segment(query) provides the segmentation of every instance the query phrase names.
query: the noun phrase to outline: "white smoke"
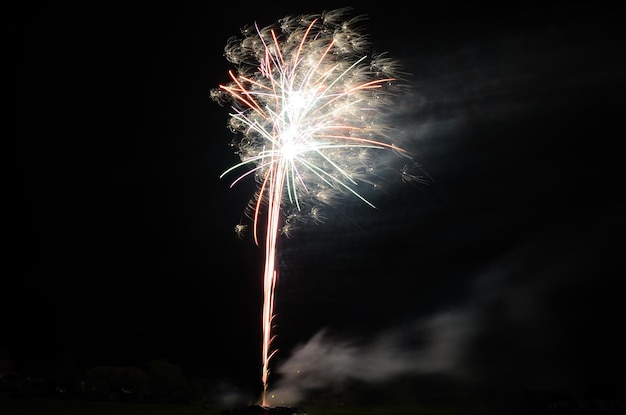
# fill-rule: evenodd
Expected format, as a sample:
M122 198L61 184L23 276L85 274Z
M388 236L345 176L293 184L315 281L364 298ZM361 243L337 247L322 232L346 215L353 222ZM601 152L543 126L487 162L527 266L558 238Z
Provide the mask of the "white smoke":
M371 383L384 382L404 375L453 373L459 369L465 342L473 328L467 312L448 311L422 320L410 326L395 329L379 334L369 342L351 341L330 335L327 330L323 330L314 335L308 342L295 348L290 358L279 366L277 370L281 376L275 387L267 393L268 401L277 405L298 403L311 392L319 390L336 390L348 382L356 380Z
M614 351L624 342L617 340L612 317L620 306L616 289L602 288L616 286L617 277L597 267L605 252L589 250L587 240L596 241L592 233L584 238L571 238L564 244L558 235L550 237L550 232L544 232L536 239L531 239L498 258L473 277L468 294L461 306L422 318L413 323L352 340L324 329L311 337L309 341L295 348L290 356L277 366L278 379L266 396L271 404L297 404L319 392L343 393L352 382L379 385L406 377L431 376L451 380L454 384L486 389L519 391L530 388L565 390L586 387L590 381L587 373L602 373L600 380L611 386L622 374L619 368L623 361ZM594 296L603 295L608 299L600 305L587 301ZM604 361L605 372L599 372L598 359ZM595 340L583 342L586 338Z

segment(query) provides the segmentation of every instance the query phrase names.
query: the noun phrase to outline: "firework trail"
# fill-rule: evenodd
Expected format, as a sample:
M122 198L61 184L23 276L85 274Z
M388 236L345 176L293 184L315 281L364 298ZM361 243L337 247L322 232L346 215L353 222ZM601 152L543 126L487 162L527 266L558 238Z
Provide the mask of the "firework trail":
M395 145L389 134L391 130L385 123L385 114L392 111L391 98L399 80L398 64L383 54L369 55L369 42L358 26L364 16L348 18L349 9L339 9L319 14L288 16L279 20L277 24L262 28L255 24L242 29L242 36L229 39L225 48L225 58L236 66L237 72L229 71L231 81L211 91L211 97L220 104L229 103L232 109L228 126L235 135L232 145L242 161L223 172L221 178L243 167L249 168L232 182L231 187L244 178L253 176L258 183L258 189L245 212L253 222L254 241L259 244L260 223L265 213L265 265L264 269L262 403L265 404L270 360L275 351L271 351L274 292L277 279L276 258L278 235L290 235L298 221L320 222L322 218L320 206L332 204L337 196L349 194L369 205L374 205L355 189L359 184L372 185L370 177L382 151L390 151L409 158L406 151ZM246 226L240 223L234 228L240 238Z

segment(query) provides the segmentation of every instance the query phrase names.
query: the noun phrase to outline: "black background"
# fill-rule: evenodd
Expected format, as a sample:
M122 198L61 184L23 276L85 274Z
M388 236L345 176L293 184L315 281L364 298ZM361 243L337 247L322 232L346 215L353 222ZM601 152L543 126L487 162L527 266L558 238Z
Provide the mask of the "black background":
M412 5L386 2L356 7L353 13L369 15L365 25L376 49L389 51L410 73L410 95L398 98L398 131L433 182L415 187L393 177L383 192L371 192L377 210L353 200L342 201L322 225L306 228L282 242L276 304L276 366L288 359L291 350L325 328L340 336L365 342L386 331L451 310L469 318L474 331L462 348L463 356L455 367L469 374L470 382L499 383L512 378L515 385L624 392L623 322L623 151L623 55L621 14L602 3L570 2L547 6L439 2ZM161 357L180 365L186 374L229 379L253 387L259 384L263 252L249 237L238 240L233 230L256 186L248 180L232 188L218 176L238 160L228 145L232 138L226 126L228 110L209 100L209 90L228 80L229 65L222 53L227 39L255 20L263 27L288 14L315 13L345 5L326 1L303 5L272 3L149 2L81 4L24 2L3 15L10 48L4 51L9 110L5 136L8 173L5 188L5 258L2 285L0 350L16 367L33 370L64 354L84 368L100 365L142 365Z

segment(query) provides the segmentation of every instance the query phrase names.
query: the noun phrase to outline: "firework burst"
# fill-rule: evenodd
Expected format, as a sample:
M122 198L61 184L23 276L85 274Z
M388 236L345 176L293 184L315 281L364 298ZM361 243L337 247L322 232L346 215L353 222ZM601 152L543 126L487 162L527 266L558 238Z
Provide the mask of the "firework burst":
M274 292L277 277L276 260L277 241L280 233L289 237L298 221L319 222L323 220L322 206L332 204L339 196L348 195L374 207L356 188L373 185L372 177L382 152L394 152L401 156L409 157L406 151L395 145L386 114L393 112L393 97L402 85L397 63L383 54L369 54L370 43L360 28L363 16L349 18L349 9L340 9L319 14L288 16L279 20L277 24L262 28L255 24L242 29L242 36L229 39L225 48L225 56L238 70L229 72L231 81L211 91L212 98L219 104L231 104L229 127L236 137L232 144L241 161L225 171L221 177L247 167L232 183L231 187L244 178L252 176L258 183L258 189L245 212L253 222L252 231L255 242L259 244L259 224L264 214L265 248L263 325L263 359L262 380L264 388L262 403L265 404L270 359L275 351L271 351ZM238 235L243 228L240 223L236 228Z

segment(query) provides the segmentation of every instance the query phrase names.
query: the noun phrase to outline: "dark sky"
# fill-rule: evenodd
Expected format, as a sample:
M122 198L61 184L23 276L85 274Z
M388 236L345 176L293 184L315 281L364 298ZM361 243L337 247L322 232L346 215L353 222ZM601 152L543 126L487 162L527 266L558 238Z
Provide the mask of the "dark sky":
M274 374L304 366L309 371L301 386L326 378L381 380L405 374L443 375L473 385L511 385L517 387L623 391L626 384L623 331L624 224L623 179L624 59L619 12L589 1L539 7L524 3L494 7L442 1L411 6L389 1L355 8L354 14L368 14L367 29L376 50L387 50L409 73L410 90L398 100L396 129L432 182L416 186L391 175L380 192L366 192L378 209L348 198L327 213L326 224L305 227L280 243L280 275L277 287ZM256 186L251 180L233 187L218 175L239 160L229 146L228 110L209 99L209 91L228 80L229 63L222 57L225 42L247 24L267 25L288 14L317 13L347 4L321 1L309 4L173 2L87 4L26 2L5 15L9 47L4 53L10 88L6 159L11 168L5 188L5 264L0 305L0 350L22 369L40 368L59 354L70 355L81 368L99 365L145 365L152 359L165 358L181 366L186 374L228 379L248 385L260 385L263 251L248 237L239 241L233 230Z

